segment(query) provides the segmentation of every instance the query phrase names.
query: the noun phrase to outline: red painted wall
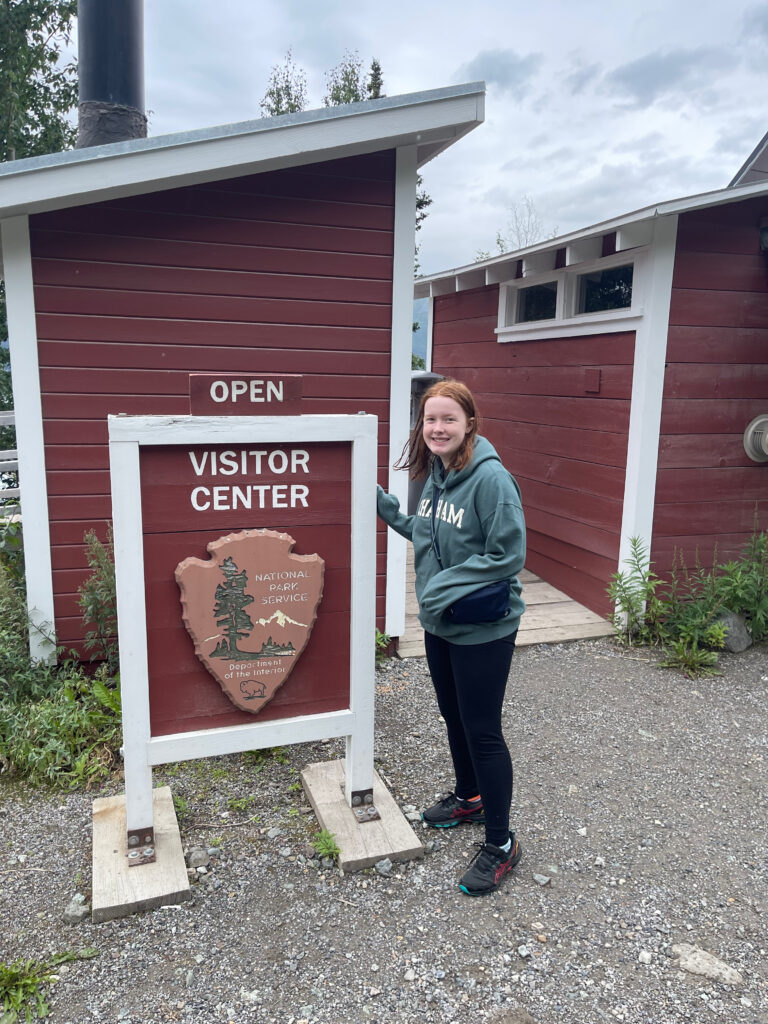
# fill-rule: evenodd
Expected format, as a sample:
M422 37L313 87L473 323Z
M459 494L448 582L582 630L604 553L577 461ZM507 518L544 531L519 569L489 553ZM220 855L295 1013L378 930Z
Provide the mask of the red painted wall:
M670 569L675 548L681 549L688 564L694 564L697 548L703 564L711 564L716 543L720 562L738 555L751 534L756 508L760 529L768 529L768 465L752 462L743 451L743 430L756 415L768 412L768 257L759 250L758 221L768 215L768 200L762 198L684 214L679 221L674 272L663 401L652 553L658 571Z
M391 151L42 214L30 219L51 532L56 626L60 643L79 646L83 635L76 592L85 575L83 532L95 526L103 538L110 512L106 415L111 414L187 414L189 372L291 373L304 374L304 410L309 413L375 413L380 421L380 467L387 463L395 161ZM378 611L381 623L384 609L384 531L380 533Z
M433 367L436 372L463 380L474 392L482 415L481 431L490 439L521 487L528 531L527 568L602 615L609 611L605 589L618 563L635 333L530 341L498 344L496 334L499 286L490 286L434 299ZM598 370L599 392L590 391Z

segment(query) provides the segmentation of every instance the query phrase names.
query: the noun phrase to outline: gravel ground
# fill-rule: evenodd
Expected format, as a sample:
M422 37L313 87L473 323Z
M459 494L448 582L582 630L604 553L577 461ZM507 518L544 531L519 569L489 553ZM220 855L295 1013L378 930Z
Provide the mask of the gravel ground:
M766 694L768 648L722 657L723 676L692 681L659 666L655 652L622 650L607 640L522 649L515 655L506 708L506 730L515 763L513 821L524 849L523 861L498 892L480 899L468 899L455 884L483 831L472 825L439 832L414 826L430 850L422 861L345 876L317 862L307 847L317 826L296 780L305 764L342 756L338 742L291 747L260 766L254 757L229 757L156 769L155 778L187 803L180 825L185 849L203 847L208 864L197 875L191 902L103 924L65 924L63 915L74 894L90 897L92 796L120 792L119 780L98 794L47 795L1 781L4 863L0 862L0 960L49 957L54 953L93 945L100 955L64 966L50 992L52 1022L261 1022L337 1024L348 1022L487 1021L508 1024L614 1021L764 1024L768 1019L766 904ZM422 658L390 662L377 673L377 767L400 805L421 807L452 786L444 734ZM681 969L673 948L682 942L708 951L741 975L727 984Z

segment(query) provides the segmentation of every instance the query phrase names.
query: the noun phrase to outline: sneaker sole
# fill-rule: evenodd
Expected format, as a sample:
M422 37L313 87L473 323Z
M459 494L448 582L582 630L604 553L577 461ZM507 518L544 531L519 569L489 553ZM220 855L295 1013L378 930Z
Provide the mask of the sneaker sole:
M476 818L469 816L463 818L459 818L445 822L432 822L425 818L422 813L421 818L422 822L430 827L441 828L447 828L454 827L463 823L476 824L485 824L485 816Z
M476 897L486 895L495 891L499 888L504 878L515 868L522 858L522 848L518 841L518 855L510 864L509 868L504 873L496 884L487 889L473 891L460 884L459 887L462 892L469 896Z

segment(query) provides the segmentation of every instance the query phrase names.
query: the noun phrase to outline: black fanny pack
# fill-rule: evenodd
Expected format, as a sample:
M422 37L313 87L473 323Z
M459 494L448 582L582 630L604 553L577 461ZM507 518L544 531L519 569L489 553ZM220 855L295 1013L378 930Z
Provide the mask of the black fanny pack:
M506 579L485 585L461 598L448 608L444 615L448 620L456 624L475 624L500 621L510 615L510 581ZM432 547L441 570L443 566L437 541L435 526L435 518L438 489L433 487L431 518L431 533Z

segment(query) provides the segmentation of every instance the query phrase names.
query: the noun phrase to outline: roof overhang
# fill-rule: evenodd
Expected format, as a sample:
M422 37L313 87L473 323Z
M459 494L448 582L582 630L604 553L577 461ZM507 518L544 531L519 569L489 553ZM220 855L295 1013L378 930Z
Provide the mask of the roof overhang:
M207 129L64 152L0 165L0 219L21 214L29 214L278 169L393 148L416 146L418 166L423 165L484 121L485 85L475 83Z
M766 134L741 167L729 185L730 189L742 185L768 181L768 134Z
M566 262L578 262L580 252L590 253L590 240L616 232L616 252L623 251L647 244L653 239L653 223L661 217L677 215L689 211L733 203L768 194L768 178L757 182L687 197L648 207L560 236L554 237L524 248L455 268L420 277L414 282L414 295L416 299L446 294L510 280L515 274L517 261L529 262L531 266L545 262L544 257L562 248L571 249L571 259L567 253Z

